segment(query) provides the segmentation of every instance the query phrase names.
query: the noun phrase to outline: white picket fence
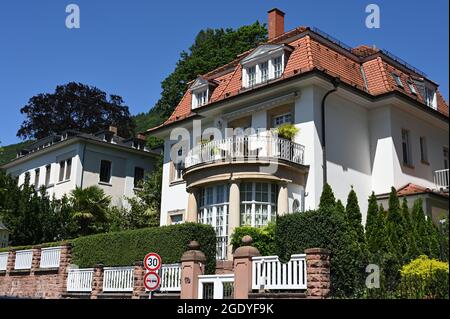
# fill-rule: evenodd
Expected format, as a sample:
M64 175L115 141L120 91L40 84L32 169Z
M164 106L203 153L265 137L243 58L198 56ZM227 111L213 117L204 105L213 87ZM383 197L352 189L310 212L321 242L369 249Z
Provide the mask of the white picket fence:
M172 292L181 291L181 264L166 264L161 267L160 271L161 281L160 291L165 292Z
M92 282L93 278L94 270L93 268L88 268L84 269L68 269L67 286L67 292L92 292Z
M103 292L132 292L134 284L134 267L108 267L104 268L103 279Z
M58 268L60 264L61 247L50 247L48 248L42 248L41 253L40 268Z
M252 289L258 290L261 289L286 290L303 290L307 288L306 263L306 254L299 254L295 255L292 255L290 261L286 263L280 263L278 256L253 257L252 262Z
M31 269L32 263L33 251L31 250L22 250L16 252L15 265L14 269L19 270L24 270Z
M9 255L8 252L3 252L5 253L0 253L0 271L6 271L7 268L8 256Z

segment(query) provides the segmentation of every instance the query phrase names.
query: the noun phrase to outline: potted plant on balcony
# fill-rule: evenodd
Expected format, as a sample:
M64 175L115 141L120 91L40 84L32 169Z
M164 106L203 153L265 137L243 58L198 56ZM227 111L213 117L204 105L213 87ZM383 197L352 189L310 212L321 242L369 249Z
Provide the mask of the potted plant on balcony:
M299 130L295 125L286 123L288 124L284 124L275 129L276 134L277 132L278 137L283 138L288 140L293 141L294 137L298 134Z
M202 145L202 156L204 160L208 160L206 159L211 158L214 160L217 160L221 158L221 151L219 147L215 146L208 148L207 145L208 144L212 142L209 140L201 140L200 144Z

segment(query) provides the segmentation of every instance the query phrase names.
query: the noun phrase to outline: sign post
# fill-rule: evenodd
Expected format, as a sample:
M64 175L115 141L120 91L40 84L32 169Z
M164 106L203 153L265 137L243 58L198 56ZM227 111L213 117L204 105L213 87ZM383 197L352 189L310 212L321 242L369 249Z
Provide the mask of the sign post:
M156 253L151 252L145 256L144 261L144 267L146 268L147 272L144 278L144 284L145 288L149 291L149 299L151 299L153 291L157 290L161 283L161 279L157 272L160 268L162 263L161 261L161 257Z

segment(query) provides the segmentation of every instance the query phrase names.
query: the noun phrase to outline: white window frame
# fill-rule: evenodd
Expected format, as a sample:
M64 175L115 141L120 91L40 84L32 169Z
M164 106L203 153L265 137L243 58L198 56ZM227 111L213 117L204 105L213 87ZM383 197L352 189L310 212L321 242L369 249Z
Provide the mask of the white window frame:
M425 94L424 98L425 104L434 109L437 109L437 105L436 90L433 88L427 85L425 85L424 90L424 94Z
M276 52L278 53L269 55L257 60L243 66L242 86L245 88L251 88L259 84L265 83L271 80L281 77L284 72L285 66L285 53ZM275 68L275 59L281 59L281 68L277 74ZM261 66L267 63L267 78L263 80L262 70ZM249 71L254 68L255 74L254 81L250 81L250 73Z
M291 112L287 112L282 114L273 116L272 119L272 127L275 128L276 128L284 124L292 124L292 114ZM279 122L278 124L277 121ZM281 120L279 121L277 120Z
M407 84L412 94L417 95L417 91L413 83L409 81L408 80Z
M72 158L67 158L67 159L59 161L58 166L59 164L59 168L58 183L60 183L65 182L70 180L72 174L73 160ZM71 165L69 167L68 163L70 160Z
M205 105L208 104L209 100L209 88L207 87L205 88L199 89L192 92L192 109L194 109Z
M258 182L246 182L240 184L242 188L244 184L247 185L251 185L251 191L252 193L251 200L248 200L241 196L240 201L240 226L263 227L268 225L272 220L272 216L276 220L277 208L277 185L272 183ZM256 184L264 184L268 186L268 201L256 201ZM257 205L265 206L267 213L267 223L262 222L258 223L256 217L257 213L256 209ZM245 218L247 207L250 207L251 220L250 224L245 222ZM244 190L240 189L241 195ZM261 216L261 222L263 219L262 214Z

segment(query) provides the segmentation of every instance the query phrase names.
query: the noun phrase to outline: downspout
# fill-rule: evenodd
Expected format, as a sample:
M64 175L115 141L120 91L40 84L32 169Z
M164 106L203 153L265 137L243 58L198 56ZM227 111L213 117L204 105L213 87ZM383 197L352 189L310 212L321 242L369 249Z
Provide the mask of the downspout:
M322 146L323 166L322 164L323 170L323 184L324 186L327 182L327 168L326 147L326 140L325 136L326 132L325 111L325 103L328 96L337 91L340 82L339 78L333 78L331 81L334 87L334 88L330 90L323 96L321 104L321 131L322 135L321 142Z

